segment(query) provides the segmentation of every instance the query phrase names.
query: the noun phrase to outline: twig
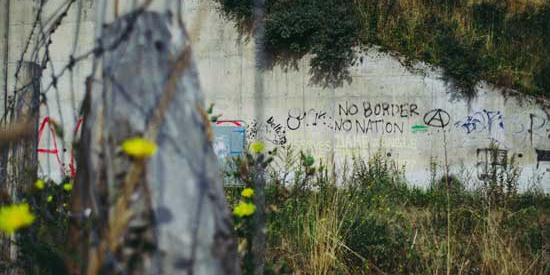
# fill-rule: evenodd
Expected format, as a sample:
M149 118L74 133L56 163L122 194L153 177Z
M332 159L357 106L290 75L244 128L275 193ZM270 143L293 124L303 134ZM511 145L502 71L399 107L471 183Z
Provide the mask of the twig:
M0 128L0 147L3 147L11 142L23 139L32 136L33 132L33 123L27 120L23 121L18 123L14 123L3 128Z

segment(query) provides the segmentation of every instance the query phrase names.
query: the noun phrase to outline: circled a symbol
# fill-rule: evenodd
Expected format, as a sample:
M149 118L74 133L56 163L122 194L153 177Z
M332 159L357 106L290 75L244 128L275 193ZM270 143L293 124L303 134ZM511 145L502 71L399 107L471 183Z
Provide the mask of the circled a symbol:
M429 126L439 128L443 128L447 126L449 124L450 120L450 115L445 111L441 109L435 109L430 111L425 114L423 119L425 124Z

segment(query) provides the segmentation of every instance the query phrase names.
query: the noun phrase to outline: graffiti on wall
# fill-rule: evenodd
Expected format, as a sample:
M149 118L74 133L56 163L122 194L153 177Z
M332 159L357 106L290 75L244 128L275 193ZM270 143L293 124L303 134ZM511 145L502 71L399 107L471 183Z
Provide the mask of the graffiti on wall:
M483 137L498 144L506 144L505 140L496 140L503 138L505 133L529 137L533 146L533 139L550 139L550 122L544 116L531 113L523 114L514 114L507 118L501 110L484 109L472 112L463 117L453 118L447 110L440 108L431 109L427 111L421 111L417 103L388 103L384 102L376 103L368 101L344 101L335 105L335 109L331 110L320 108L301 109L297 108L289 109L285 117L279 120L272 115L266 121L259 123L253 120L247 128L247 140L253 140L261 133L265 140L275 145L283 145L288 142L287 133L302 130L314 130L374 136L386 136L391 135L397 138L409 131L414 134L431 134L430 128L435 131L442 129L448 132L467 136Z
M487 147L473 148L476 155L473 163L477 169L477 179L484 181L494 178L494 173L506 168L506 162L513 144L521 143L522 138L531 140L531 153L527 154L530 163L537 161L536 167L550 165L550 150L535 150L535 146L546 146L550 137L550 123L545 116L537 111L524 113L509 113L496 109L486 109L474 110L462 116L442 108L424 109L416 103L393 103L347 100L326 108L312 108L306 109L294 108L288 109L285 115L279 116L272 114L265 120L261 122L253 120L245 126L246 139L249 143L261 136L263 140L277 146L285 146L290 143L302 149L326 151L337 150L343 157L347 153L354 154L369 147L373 143L389 138L391 141L386 142L392 149L405 148L412 150L419 150L418 144L425 144L421 137L443 132L448 133L455 140L466 142L470 140L474 143L457 144L461 147L469 149L472 144L495 144L498 148ZM345 134L334 139L322 139L323 133ZM322 138L310 138L310 131L320 133ZM520 159L525 154L521 153L517 155ZM410 133L420 138L411 138ZM297 137L289 140L290 136Z
M550 162L550 150L545 150L535 149L535 150L537 157L537 167L538 169L541 162Z
M288 129L292 131L314 127L324 127L336 132L340 132L362 134L403 134L405 126L405 121L420 115L418 112L418 105L413 103L391 104L393 103L372 103L368 101L363 101L357 104L353 102L346 101L345 103L339 103L337 109L336 114L333 116L324 110L317 110L313 108L306 111L302 111L295 109L289 110L286 122Z
M265 140L275 145L285 145L287 142L286 132L286 128L272 116L262 123L258 123L255 119L247 126L247 140L255 140L261 136Z
M445 128L450 122L450 117L449 113L442 109L434 109L425 113L423 120L426 126L438 128Z
M518 115L511 119L511 123L508 124L511 126L511 132L515 135L519 135L527 137L532 146L535 139L550 139L550 122L545 114L540 114L528 113L526 114Z
M38 131L38 148L37 150L38 154L53 155L56 164L60 170L62 175L66 175L68 170L68 174L71 178L76 176L76 167L74 153L74 149L72 145L69 153L69 161L68 168L61 156L61 150L58 149L58 145L56 137L58 135L56 129L58 126L50 117L46 116L41 122ZM80 129L83 120L81 117L77 122L73 131L74 137L76 137ZM44 147L44 143L45 132L49 134L51 147ZM62 148L63 152L67 152L66 148Z
M500 171L506 167L507 163L508 154L508 150L499 149L493 148L480 148L476 150L478 174L477 175L479 180L486 181L493 179Z
M483 109L485 110L475 112L468 114L465 118L459 119L456 123L455 121L455 126L464 130L466 134L470 134L478 132L482 132L487 131L488 134L490 134L496 129L504 129L504 123L503 114L499 111L490 111Z

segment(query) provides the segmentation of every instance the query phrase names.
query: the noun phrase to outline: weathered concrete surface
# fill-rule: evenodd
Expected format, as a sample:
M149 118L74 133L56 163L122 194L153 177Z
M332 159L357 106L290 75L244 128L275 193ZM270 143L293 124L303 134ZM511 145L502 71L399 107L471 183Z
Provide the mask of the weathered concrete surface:
M44 126L39 133L39 142L38 146L40 150L38 157L40 162L39 173L59 180L65 174L70 174L72 159L71 146L74 135L74 130L79 123L79 106L84 94L84 79L91 73L91 60L84 60L75 64L72 70L66 70L62 76L61 72L69 62L71 55L77 57L92 49L94 41L95 13L94 0L80 0L74 2L60 25L52 35L52 44L48 47L51 63L42 70L41 88L47 103L40 106L40 114L39 123ZM41 47L39 52L35 51L37 42L44 37L52 26L52 19L60 15L60 10L71 1L57 0L45 1L42 11L41 21L44 27L45 33L40 32L40 23L34 24L37 12L40 8L39 1L29 0L1 0L0 5L0 71L0 114L4 115L5 92L8 97L12 95L16 84L14 76L17 70L19 61L33 61L42 64L42 60L35 58L37 53L43 57L45 47ZM53 122L62 125L64 130L64 138L54 137ZM56 89L52 85L52 75L58 76ZM9 14L9 21L7 25L5 19L5 14ZM6 8L9 1L9 11Z
M437 162L441 175L444 149L442 129L433 126L441 113L446 122L447 148L452 171L476 182L483 173L485 150L492 142L507 150L507 157L514 155L522 171L520 179L522 189L534 183L544 184L546 191L550 191L550 163L547 152L550 148L550 120L541 107L529 99L505 98L500 91L487 85L480 85L478 96L469 106L465 100L453 98L437 70L428 70L425 75L409 72L392 57L373 51L365 54L363 60L354 67L352 83L336 89L324 89L309 84L307 60L300 62L298 71L286 71L279 67L265 73L265 118L253 130L267 130L267 136L274 143L297 146L329 159L333 156L340 163L354 154L368 156L382 146L401 164L406 166L406 175L411 183L424 186L430 181L430 162ZM224 120L243 120L252 126L254 118L254 45L244 37L240 36L232 24L221 17L213 1L192 0L183 2L183 19L188 25L201 82L207 103L216 103L215 112L221 112ZM32 9L28 8L30 0L26 0L11 8L9 69L13 71L14 61L18 59L21 40L28 27L28 22L20 22ZM71 100L71 93L67 91L69 80L60 80L60 92L61 112L50 99L49 115L58 120L63 116L68 140L77 119ZM93 41L94 12L93 1L84 0L84 22L81 26L79 49L89 48ZM72 45L73 26L57 32L51 50L57 52L52 59L60 66L67 61L67 45ZM77 102L83 91L83 79L90 66L83 62L79 74L75 74L75 94ZM43 172L55 176L60 170L52 155L49 162L41 155ZM130 8L132 1L123 1L118 12L123 13ZM106 21L112 20L114 6L109 6ZM154 1L157 9L164 9L164 1ZM68 165L69 159L68 153L60 158ZM69 140L65 147L71 146ZM374 113L380 107L379 114ZM440 109L444 112L431 111ZM46 136L42 142L48 141Z
M475 182L484 174L485 150L493 143L506 151L508 157L515 156L517 163L522 169L520 180L522 189L533 183L544 184L546 190L550 191L550 162L540 152L538 162L536 150L550 150L550 121L543 109L528 98L504 97L500 91L484 84L479 85L478 96L469 104L465 99L456 99L441 78L441 72L427 68L424 74L408 72L394 57L374 51L363 54L362 61L352 68L353 82L338 89L324 89L309 84L309 78L307 60L300 62L298 72L277 67L265 73L265 119L254 127L249 127L249 135L254 131L267 131L267 136L273 144L292 145L330 159L333 155L340 164L355 154L367 157L382 147L402 165L406 166L406 176L411 183L426 186L431 177L430 162L438 163L439 177L443 170L443 159L445 147L448 153L451 171ZM184 13L193 37L201 80L208 102L216 103L216 111L223 113L222 119L247 121L249 125L254 125L254 45L239 35L232 23L222 18L211 1L186 1ZM443 129L446 133L447 145L443 143Z
M128 272L142 274L238 274L238 266L236 245L232 235L232 221L224 196L216 159L208 139L209 123L203 109L204 103L188 38L180 28L163 13L145 12L136 17L135 14L122 17L105 29L102 44L107 48L118 43L125 33L129 35L113 50L106 50L101 59L101 70L86 101L79 165L86 165L85 169L78 169L75 194L84 194L72 202L112 202L80 206L82 211L89 206L103 228L92 229L101 236L101 243L89 248L88 275L111 265L105 254L112 253L115 262ZM125 139L143 135L157 144L158 152L146 161L131 160L118 149ZM137 241L153 248L147 249L134 245ZM124 221L125 213L131 212L131 219ZM77 246L79 238L74 238ZM101 190L96 193L88 190Z

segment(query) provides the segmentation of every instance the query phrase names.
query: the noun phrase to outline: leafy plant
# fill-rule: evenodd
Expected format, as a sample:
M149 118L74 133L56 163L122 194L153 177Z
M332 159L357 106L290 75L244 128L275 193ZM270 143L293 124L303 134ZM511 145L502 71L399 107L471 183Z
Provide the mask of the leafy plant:
M326 85L341 85L345 80L350 81L349 67L358 62L353 51L358 48L368 49L373 46L398 56L402 63L410 68L417 62L425 62L443 68L445 78L460 94L470 98L475 95L476 87L479 81L486 80L500 87L515 89L527 94L547 96L550 89L550 51L548 45L550 41L550 4L546 1L499 0L476 1L436 1L428 0L396 1L355 0L351 1L327 0L300 0L296 1L272 0L266 2L266 18L265 49L273 55L274 64L296 65L298 60L311 54L310 68L314 82ZM233 20L242 33L251 34L253 30L252 0L218 0L222 12L228 19Z
M457 177L439 178L426 188L408 186L403 177L404 170L381 150L367 159L355 158L346 175L338 174L335 181L321 161L307 153L297 152L290 147L277 152L267 167L270 172L267 178L266 193L267 234L268 240L266 274L305 273L309 274L440 273L447 269L452 273L493 274L530 272L544 274L550 270L546 254L550 245L550 222L546 217L550 212L550 197L543 192L514 193L513 188L509 194L501 197L501 204L488 204L490 199L482 189L468 190ZM227 195L234 201L240 196L234 187L227 187ZM251 267L244 259L243 268ZM448 261L445 256L449 250L451 256Z

